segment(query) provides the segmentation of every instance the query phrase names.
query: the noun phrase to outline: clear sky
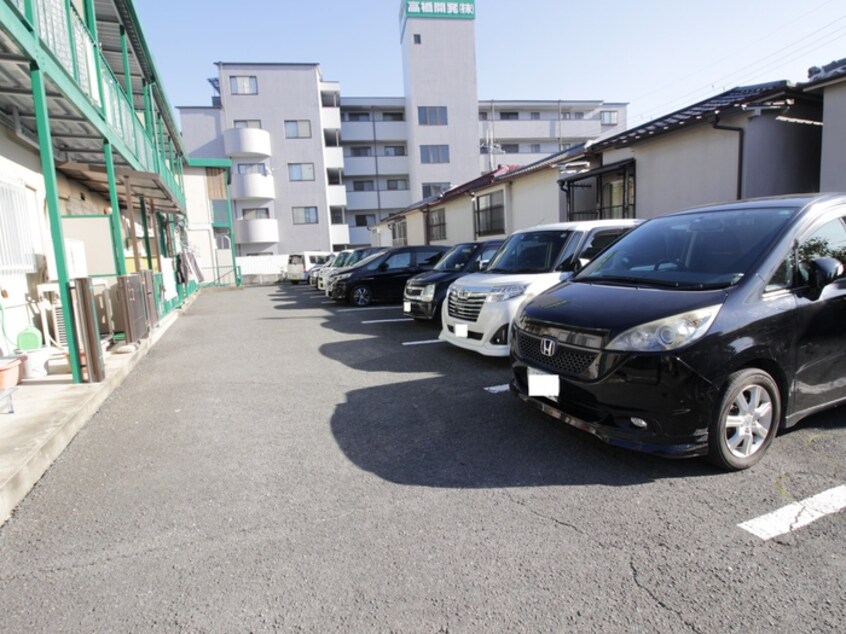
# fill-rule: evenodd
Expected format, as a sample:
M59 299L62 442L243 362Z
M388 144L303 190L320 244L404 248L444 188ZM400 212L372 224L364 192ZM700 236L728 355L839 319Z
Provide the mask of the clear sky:
M476 46L479 99L600 100L629 103L628 126L643 123L735 86L779 80L806 81L808 68L846 57L846 0L712 0L707 4L678 0L579 0L476 0ZM169 100L173 106L210 105L212 90L206 79L216 75L215 62L319 62L325 80L340 82L342 97L402 97L403 83L398 21L399 0L133 0Z

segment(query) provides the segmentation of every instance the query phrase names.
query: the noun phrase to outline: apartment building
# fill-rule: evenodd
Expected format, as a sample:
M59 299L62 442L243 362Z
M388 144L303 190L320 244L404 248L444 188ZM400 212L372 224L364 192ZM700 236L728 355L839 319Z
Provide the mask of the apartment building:
M38 349L40 353L64 352L74 382L102 380L101 344L113 339L134 342L196 289L196 277L179 268L192 251L187 229L186 152L132 3L124 0L9 0L0 3L0 194L0 317L4 334L0 341L0 356L15 357L16 333L36 327L41 341L53 345ZM191 199L210 207L205 167L199 167L199 184ZM218 249L211 248L208 255L216 257Z
M371 227L391 214L496 168L499 164L526 165L567 148L622 131L626 125L626 104L598 101L479 100L476 90L475 1L434 2L400 1L400 49L403 63L404 95L397 97L343 97L339 82L324 82L319 64L218 64L218 76L211 81L215 91L211 107L180 107L184 140L191 157L229 157L233 162L232 194L235 208L235 238L238 255L282 254L295 250L326 250L372 243Z

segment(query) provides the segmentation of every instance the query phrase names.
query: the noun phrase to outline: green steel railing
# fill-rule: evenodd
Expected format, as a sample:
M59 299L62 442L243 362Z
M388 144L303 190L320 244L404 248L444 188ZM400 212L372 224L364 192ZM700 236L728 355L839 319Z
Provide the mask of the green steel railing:
M108 128L123 144L140 170L158 174L180 203L184 206L185 200L184 192L164 152L156 148L154 132L147 129L141 119L144 114L137 111L94 41L83 19L71 3L64 0L32 0L35 14L36 32L42 42L86 96L91 104L102 112ZM22 16L25 16L26 0L11 0ZM98 61L100 70L99 80L97 76Z

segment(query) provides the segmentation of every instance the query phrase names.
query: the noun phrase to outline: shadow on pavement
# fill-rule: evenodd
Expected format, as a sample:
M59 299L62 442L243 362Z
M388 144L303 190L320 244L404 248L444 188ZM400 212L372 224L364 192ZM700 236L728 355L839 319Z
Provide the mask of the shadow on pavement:
M658 479L710 475L717 472L699 460L672 461L613 448L587 435L559 424L530 409L509 394L494 395L489 398L471 399L446 376L353 391L347 393L347 402L337 407L331 421L331 428L338 445L349 459L360 468L393 483L419 486L461 488L516 487L589 484L633 485Z

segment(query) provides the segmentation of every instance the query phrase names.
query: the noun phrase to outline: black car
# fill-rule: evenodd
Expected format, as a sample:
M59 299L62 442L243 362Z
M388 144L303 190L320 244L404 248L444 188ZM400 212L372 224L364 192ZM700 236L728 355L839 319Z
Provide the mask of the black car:
M691 210L648 220L611 246L572 279L545 292L523 306L514 323L511 348L513 372L512 389L527 402L558 419L615 445L672 456L707 454L714 463L726 469L745 469L761 459L778 430L791 426L809 414L846 400L846 276L846 194L751 200Z
M404 314L417 319L431 320L440 318L441 307L449 285L460 277L483 269L504 240L491 240L489 241L461 243L451 248L436 265L432 271L412 277L406 284L404 293L403 310Z
M344 259L342 266L333 268L324 280L324 289L326 296L331 297L335 279L340 275L359 263L373 255L387 251L389 247L383 247L360 247L353 250Z
M427 270L431 270L450 247L429 245L425 246L409 246L393 248L363 260L354 266L333 277L332 299L343 300L357 306L366 306L375 301L397 301L401 300L406 282L411 277Z

